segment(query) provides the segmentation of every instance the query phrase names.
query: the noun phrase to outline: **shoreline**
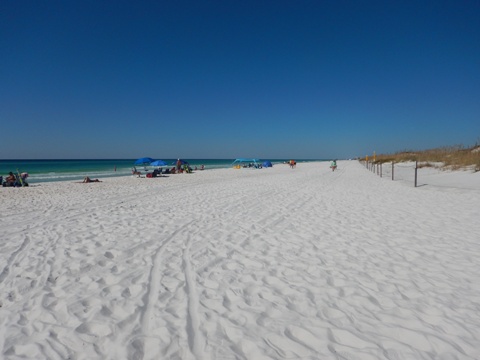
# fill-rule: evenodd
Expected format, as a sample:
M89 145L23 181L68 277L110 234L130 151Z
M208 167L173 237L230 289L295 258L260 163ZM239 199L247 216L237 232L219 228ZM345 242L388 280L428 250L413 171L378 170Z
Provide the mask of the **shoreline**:
M4 175L11 171L16 172L16 168L21 172L25 172L29 174L29 179L32 184L37 183L75 180L77 181L82 179L86 176L93 178L106 178L130 175L134 166L134 160L108 160L103 159L97 160L90 160L4 160L0 160L0 175ZM192 168L204 165L206 170L231 167L233 160L229 159L187 159ZM166 159L167 165L162 168L174 167L174 161L170 159ZM285 161L284 159L271 160L276 164ZM136 165L137 169L144 171L145 166L140 166ZM310 159L302 159L301 162L318 161ZM154 167L147 166L148 171L153 171Z

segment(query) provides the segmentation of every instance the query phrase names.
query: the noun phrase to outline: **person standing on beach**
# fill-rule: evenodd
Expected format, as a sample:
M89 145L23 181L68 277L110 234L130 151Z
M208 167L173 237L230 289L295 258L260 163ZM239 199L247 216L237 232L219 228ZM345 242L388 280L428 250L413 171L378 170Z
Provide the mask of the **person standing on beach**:
M180 159L178 159L176 163L176 170L179 171L181 170L181 167L182 163Z

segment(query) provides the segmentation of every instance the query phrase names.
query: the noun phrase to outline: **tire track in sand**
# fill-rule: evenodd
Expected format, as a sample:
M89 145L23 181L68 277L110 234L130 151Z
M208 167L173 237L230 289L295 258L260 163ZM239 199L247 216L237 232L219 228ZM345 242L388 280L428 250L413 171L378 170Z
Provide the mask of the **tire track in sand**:
M12 264L15 260L18 254L24 251L26 247L30 244L30 239L27 235L22 243L9 257L7 261L7 263L0 274L0 284L3 282L10 272L10 268Z
M144 359L154 359L158 354L155 350L155 337L150 336L151 328L150 321L154 316L154 306L160 295L160 289L162 274L162 269L161 271L163 256L166 248L178 234L185 232L188 227L194 221L191 221L186 227L182 227L172 233L157 249L153 256L152 267L150 271L149 282L148 281L149 287L144 296L145 302L144 310L141 319L141 336L144 340L137 346L134 345L138 352L140 357Z
M201 333L199 330L200 320L198 316L198 310L199 298L196 289L195 271L193 269L192 271L190 250L192 241L191 239L191 235L189 234L187 239L186 246L183 253L183 265L185 270L186 288L188 302L187 325L188 342L191 351L198 360L204 359L204 355L201 349L201 345L206 341L201 338Z

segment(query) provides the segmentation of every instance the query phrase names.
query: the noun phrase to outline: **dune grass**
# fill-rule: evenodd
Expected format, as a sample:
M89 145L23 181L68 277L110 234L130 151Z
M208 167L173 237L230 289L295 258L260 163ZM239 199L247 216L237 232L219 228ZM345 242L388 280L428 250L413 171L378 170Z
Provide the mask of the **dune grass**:
M480 145L477 144L468 148L460 145L417 151L402 151L392 154L384 154L376 155L376 163L418 161L419 163L419 167L432 166L451 169L454 170L472 168L476 171L480 171Z

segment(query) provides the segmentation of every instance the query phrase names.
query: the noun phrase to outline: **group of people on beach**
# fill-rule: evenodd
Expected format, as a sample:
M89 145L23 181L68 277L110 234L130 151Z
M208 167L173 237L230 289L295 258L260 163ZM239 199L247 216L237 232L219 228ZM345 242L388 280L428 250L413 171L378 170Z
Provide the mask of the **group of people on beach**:
M16 174L12 173L14 172L9 172L8 176L5 177L5 181L1 175L0 177L0 183L1 183L3 187L17 187L28 186L28 184L26 180L28 177L28 173Z
M20 174L14 174L13 172L9 172L8 176L6 176L4 180L2 175L1 177L0 175L0 183L1 183L3 187L16 187L29 186L28 182L25 180L27 179L29 175L25 172ZM98 179L91 179L90 177L86 176L81 183L82 183L102 182Z
M205 166L202 164L199 169L196 165L193 170L187 161L185 162L179 159L178 159L174 166L170 168L162 169L162 167L154 170L150 174L146 168L145 169L146 174L144 175L147 177L160 177L164 174L190 173L194 171L200 170L204 170ZM142 172L138 171L136 167L132 167L132 175L135 175L142 178Z
M201 165L200 169L196 166L195 166L193 170L192 167L187 163L185 163L179 166L178 165L171 168L167 168L164 170L160 169L156 170L153 172L157 171L159 175L160 174L166 174L187 173L191 173L198 170L203 170L205 169L204 165Z
M172 173L192 173L193 169L190 166L188 162L178 159L174 168L170 169L171 174ZM200 170L204 170L204 165L202 164L200 168ZM194 170L196 171L198 170L197 166L195 166Z

